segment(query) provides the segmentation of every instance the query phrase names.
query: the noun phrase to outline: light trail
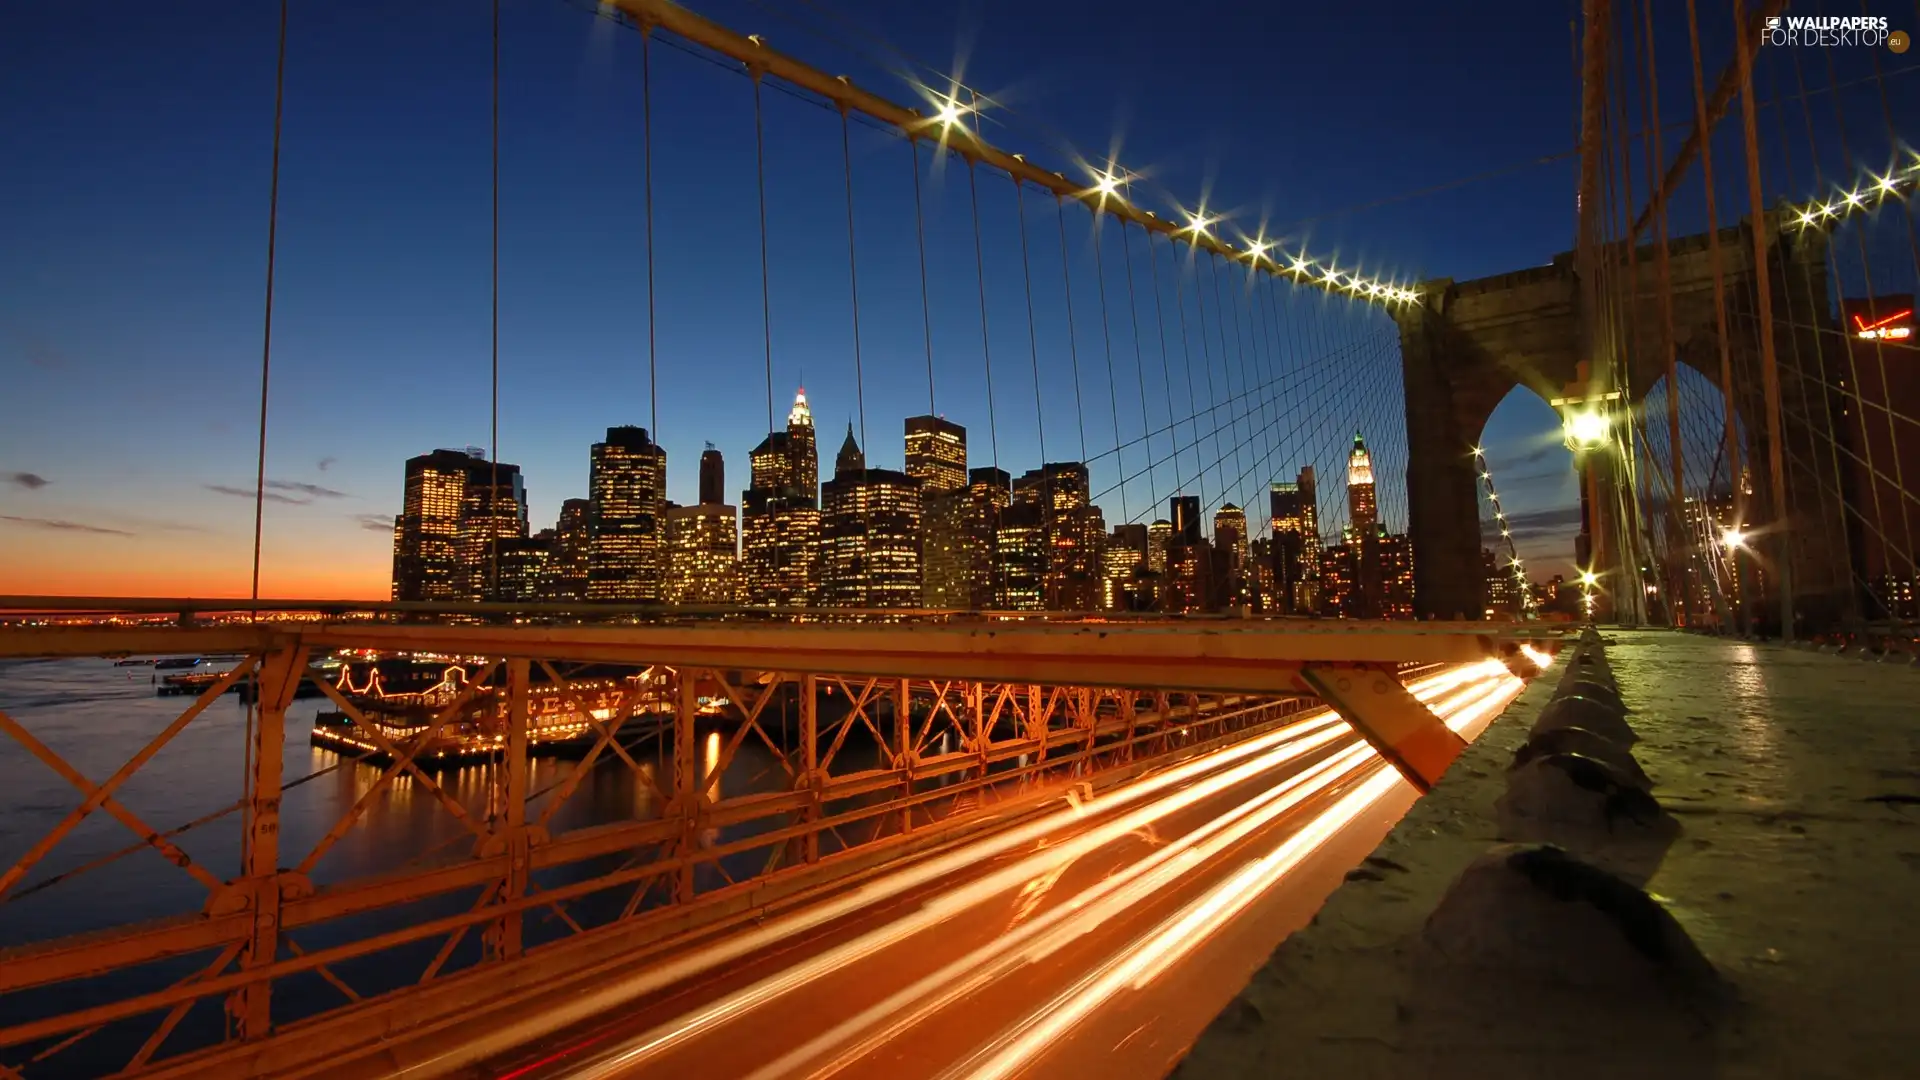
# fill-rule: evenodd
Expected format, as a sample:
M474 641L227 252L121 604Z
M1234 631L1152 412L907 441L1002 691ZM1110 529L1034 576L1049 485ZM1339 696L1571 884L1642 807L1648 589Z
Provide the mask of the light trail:
M831 1076L1017 966L1042 959L1166 886L1196 863L1216 855L1258 832L1325 789L1377 764L1370 749L1362 742L1235 808L1040 916L866 1009L749 1075L746 1080L770 1080L798 1072L803 1066L876 1024L885 1024L827 1062L807 1069L806 1075L817 1079Z
M770 921L501 1031L485 1041L503 1050L654 992L721 969L723 965L924 885L972 870L1063 831L1076 832L930 898L900 916L618 1044L569 1070L567 1076L598 1079L626 1073L806 986L1013 891L1055 884L1064 870L1090 853L1315 753L1332 752L1040 912L1037 896L1012 905L1018 915L1010 929L753 1071L756 1080L791 1074L830 1075L869 1056L888 1041L1013 971L1049 956L1173 886L1317 798L1350 787L1331 807L1305 821L1281 847L1237 872L1144 940L1134 942L1075 985L1079 992L1127 964L1129 986L1152 979L1236 917L1325 841L1402 782L1336 715L1323 709L1282 728L1143 777L1124 786L856 887L841 896ZM1441 671L1408 684L1409 690L1459 732L1496 710L1525 684L1496 660ZM1058 1010L1069 1026L1099 1004L1062 996L1012 1030L1043 1023ZM1011 1050L1005 1036L967 1060Z
M1210 775L1175 793L1093 828L1059 845L1050 846L990 874L937 897L891 923L861 935L658 1028L593 1065L572 1074L582 1080L613 1076L727 1021L800 988L841 967L937 925L990 898L1013 889L1172 814L1351 734L1344 723L1329 726L1226 770Z
M1251 863L1078 981L1075 985L1028 1014L1024 1020L942 1074L940 1080L1000 1080L1026 1068L1056 1045L1067 1031L1122 992L1140 990L1208 942L1213 935L1282 880L1286 874L1396 788L1402 779L1384 768L1261 858ZM1441 715L1452 726L1463 728L1493 711L1489 705L1509 703L1525 685L1523 680L1509 675L1489 680L1494 685Z
M1032 843L1058 831L1083 825L1088 812L1107 812L1141 800L1257 754L1332 731L1335 737L1352 729L1330 711L1322 710L1284 727L1151 774L1089 800L1081 798L1065 809L858 885L839 896L774 919L629 978L613 981L592 993L574 997L561 1006L496 1029L479 1044L453 1046L401 1068L392 1075L402 1077L439 1075L449 1057L465 1063L478 1054L499 1054L536 1041L555 1030L585 1021L643 996L708 973L765 948L782 943L838 919Z

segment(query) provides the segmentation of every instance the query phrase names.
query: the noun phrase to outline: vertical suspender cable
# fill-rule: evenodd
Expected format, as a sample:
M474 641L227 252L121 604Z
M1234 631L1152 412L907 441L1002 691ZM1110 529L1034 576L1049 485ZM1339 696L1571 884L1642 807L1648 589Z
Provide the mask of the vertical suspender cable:
M977 191L977 172L975 160L969 155L967 162L973 225L973 235L976 258L976 273L980 310L984 370L987 383L987 399L989 418L990 448L994 467L998 468L997 433L992 378L988 309L984 281L984 265Z
M256 498L252 556L250 598L259 601L264 510L265 470L276 256L278 188L282 142L284 85L289 0L282 0L279 23L275 83L274 119L270 171L269 212L266 255L262 351L256 473Z
M1123 242L1123 256L1125 260L1129 307L1136 364L1136 374L1141 406L1143 439L1148 463L1147 477L1149 485L1150 507L1157 507L1158 500L1154 461L1152 450L1144 371L1143 353L1141 348L1138 304L1135 289L1128 222L1121 218L1120 229Z
M652 28L650 24L642 24L643 148L644 159L643 202L645 221L645 248L647 279L648 356L651 425L655 446L660 445L658 410L655 266L655 222L653 209L652 128L650 50Z
M500 520L498 431L499 397L499 213L500 179L499 151L500 143L500 0L492 0L491 145L491 326L490 485L487 508L490 558L487 599L498 599Z
M868 442L864 408L864 383L861 346L853 185L851 169L849 120L846 108L842 106L840 110L842 125L843 170L845 177L850 290L852 315L853 355L856 372L856 396L863 448Z
M263 331L256 471L256 498L251 565L250 599L256 604L249 617L257 621L262 557L266 450L276 258L278 187L282 141L284 89L289 0L282 0L280 7L275 79L274 121L271 152L269 206L263 309ZM253 792L253 749L255 724L263 721L257 715L259 677L257 668L252 677L256 692L250 695L247 703L242 782L242 792ZM242 866L247 865L252 827L250 802L247 823L242 829Z
M1113 359L1109 321L1109 308L1104 287L1104 254L1102 242L1104 227L1101 210L1094 210L1092 217L1092 233L1096 272L1096 280L1100 303L1102 338L1109 384L1110 413L1114 431L1116 468L1122 480L1119 492L1122 504L1122 520L1130 521L1125 480L1126 474L1120 448L1124 444L1118 425L1117 389L1113 369ZM1095 568L1097 574L1104 575L1104 568Z
M762 98L762 72L755 68L750 71L754 94L756 153L756 171L762 292L763 336L768 431L772 432L775 413L772 376L771 349L769 243L767 224L763 109Z
M928 392L928 415L937 415L934 402L934 373L931 334L930 309L923 204L919 168L918 139L909 133L907 140L911 156L920 280Z
M1717 211L1712 168L1711 139L1706 116L1706 101L1695 0L1687 0L1687 7L1696 130L1701 131L1700 156L1708 219L1708 243L1720 361L1720 378L1725 414L1722 434L1737 525L1744 523L1745 502L1739 473L1739 451L1735 431L1735 413L1732 386L1732 365ZM1744 608L1735 612L1735 630L1744 630Z
M1041 463L1046 461L1044 426L1044 412L1037 354L1037 340L1031 277L1027 220L1024 213L1024 182L1017 177L1011 177L1016 193L1016 203L1020 226L1021 252L1030 350L1036 410L1036 430Z
M1080 460L1084 461L1087 457L1083 407L1077 353L1077 330L1074 316L1071 290L1070 259L1064 221L1064 202L1056 193L1056 205L1063 274L1063 282L1071 364L1074 375L1076 410L1079 432Z
M1740 67L1742 87L1740 93L1748 188L1754 234L1754 276L1760 339L1765 422L1769 445L1771 528L1781 617L1780 640L1790 642L1794 635L1792 560L1786 534L1788 518L1781 425L1781 400L1774 336L1770 274L1767 258L1766 211L1762 188L1754 98L1755 90L1742 0L1735 0L1736 57Z

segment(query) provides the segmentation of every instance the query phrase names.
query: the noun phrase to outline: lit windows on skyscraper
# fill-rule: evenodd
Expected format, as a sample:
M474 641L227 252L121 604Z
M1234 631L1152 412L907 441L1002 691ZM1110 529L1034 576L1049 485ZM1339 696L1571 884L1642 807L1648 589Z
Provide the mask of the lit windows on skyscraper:
M591 446L589 492L591 529L588 594L591 599L633 601L659 600L664 567L661 551L665 503L666 451L654 444L645 428L622 426L608 429L605 441Z
M736 509L730 505L704 503L693 506L673 508L666 513L668 562L662 597L667 603L721 605L739 602L741 590L736 530Z
M934 494L962 489L968 484L966 429L941 417L925 415L906 418L905 423L905 472L921 481L923 493Z

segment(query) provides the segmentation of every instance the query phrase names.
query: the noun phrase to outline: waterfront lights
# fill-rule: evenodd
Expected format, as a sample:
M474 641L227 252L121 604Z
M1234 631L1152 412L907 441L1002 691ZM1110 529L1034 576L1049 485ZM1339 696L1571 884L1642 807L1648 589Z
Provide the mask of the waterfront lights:
M1731 550L1739 550L1746 546L1747 535L1741 528L1730 526L1722 530L1721 539L1724 546Z
M1582 410L1569 413L1565 421L1566 440L1569 447L1576 450L1596 448L1607 442L1610 432L1610 422L1605 415L1597 411Z
M1599 575L1591 569L1587 569L1580 572L1579 581L1583 587L1590 589L1597 585L1599 579Z

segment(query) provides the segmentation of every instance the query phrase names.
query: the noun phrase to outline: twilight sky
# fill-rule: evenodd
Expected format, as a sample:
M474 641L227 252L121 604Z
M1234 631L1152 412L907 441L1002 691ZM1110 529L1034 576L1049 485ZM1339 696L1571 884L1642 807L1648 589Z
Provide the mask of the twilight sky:
M855 379L839 117L769 86L764 92L769 316L763 325L752 83L735 70L658 41L652 48L657 386L650 384L639 36L575 0L504 0L502 19L498 452L525 469L535 529L587 488L587 447L611 424L653 426L669 453L669 495L692 502L699 449L710 440L726 454L731 489L745 486L746 454L805 379L828 459L850 421L867 431L871 464L898 467L901 417L926 410L929 326L936 410L968 426L974 462L1021 471L1049 459L1090 456L1109 522L1150 519L1175 489L1250 504L1258 531L1265 484L1312 462L1330 476L1359 427L1391 476L1405 466L1393 325L1375 310L1271 285L1182 254L1108 222L1096 247L1088 213L1068 208L1064 249L1053 201L1025 192L1027 265L1013 188L998 174L978 174L980 283L967 168L920 152L929 307L923 323L910 152L901 140L857 123L850 129L862 365ZM16 5L0 37L0 365L0 593L245 595L251 549L277 4L226 2L185 18L160 6ZM1378 0L1342 5L1186 3L1171 26L1163 4L704 0L694 10L903 103L917 92L888 69L915 61L961 76L1000 104L981 119L989 140L1075 176L1065 143L1138 171L1132 198L1166 216L1203 200L1223 236L1265 234L1382 276L1471 278L1542 263L1571 246L1575 95L1567 3L1436 4ZM491 443L489 10L476 0L294 0L289 43L273 337L263 594L384 597L404 458L436 447ZM1497 410L1484 439L1509 512L1524 519L1522 551L1550 573L1570 557L1574 484L1551 410L1523 390ZM1679 67L1662 77L1669 120L1691 110ZM1663 57L1684 58L1685 22L1660 27ZM1717 26L1705 46L1709 72L1724 63L1726 30ZM1404 526L1404 492L1382 492L1389 523ZM1336 525L1334 484L1323 479L1323 520Z

